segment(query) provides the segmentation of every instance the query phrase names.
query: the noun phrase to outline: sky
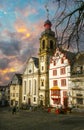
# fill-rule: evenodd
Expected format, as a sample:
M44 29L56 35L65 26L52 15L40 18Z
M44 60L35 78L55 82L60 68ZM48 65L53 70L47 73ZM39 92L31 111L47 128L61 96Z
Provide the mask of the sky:
M24 69L25 64L29 57L34 56L38 57L39 41L39 40L41 33L44 29L44 23L47 19L47 16L46 5L50 8L49 12L49 16L51 20L52 19L54 15L55 12L53 6L54 8L54 4L52 3L47 3L47 0L0 0L0 85L7 85L10 81L14 73L22 73Z
M41 35L42 31L44 31L44 23L47 19L48 14L46 10L48 9L49 11L49 18L52 22L53 17L56 15L57 6L56 5L55 0L0 0L0 86L2 85L6 85L11 82L12 76L16 73L23 73L23 71L26 65L26 63L29 57L33 56L34 57L38 57L39 45L39 39ZM72 11L72 4L74 4L70 2L70 5ZM61 9L63 9L63 6L61 6ZM61 10L59 10L59 12L57 14L58 15ZM54 30L54 25L53 28Z

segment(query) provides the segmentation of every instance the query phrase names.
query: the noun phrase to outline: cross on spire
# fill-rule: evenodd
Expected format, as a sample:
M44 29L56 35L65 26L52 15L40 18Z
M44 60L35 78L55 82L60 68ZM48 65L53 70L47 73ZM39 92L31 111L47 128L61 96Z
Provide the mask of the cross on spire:
M47 19L49 19L49 10L47 5L45 5L45 7L47 14Z

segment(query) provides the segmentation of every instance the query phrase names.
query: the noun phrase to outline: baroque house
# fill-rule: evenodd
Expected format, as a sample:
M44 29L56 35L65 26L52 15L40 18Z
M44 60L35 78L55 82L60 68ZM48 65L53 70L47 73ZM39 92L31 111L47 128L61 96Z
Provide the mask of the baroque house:
M69 99L72 105L79 107L83 107L84 109L84 52L79 52L76 56L74 63L73 68L71 72L70 82L69 87Z
M74 60L75 54L68 51L65 51L59 48L57 48L54 54L51 58L50 60L49 73L49 81L50 97L50 105L54 107L58 106L62 106L67 107L68 105L68 89L70 77L71 66L72 66Z

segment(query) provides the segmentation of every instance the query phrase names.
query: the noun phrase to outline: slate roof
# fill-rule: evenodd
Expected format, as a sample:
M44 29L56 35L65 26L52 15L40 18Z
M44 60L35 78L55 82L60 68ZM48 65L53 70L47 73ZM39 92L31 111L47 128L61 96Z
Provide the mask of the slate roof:
M33 59L34 63L37 68L39 67L39 59L35 57L30 57Z
M69 61L72 66L74 64L75 56L76 58L76 53L75 53L68 51L64 50L60 48L59 51L61 51L66 57Z

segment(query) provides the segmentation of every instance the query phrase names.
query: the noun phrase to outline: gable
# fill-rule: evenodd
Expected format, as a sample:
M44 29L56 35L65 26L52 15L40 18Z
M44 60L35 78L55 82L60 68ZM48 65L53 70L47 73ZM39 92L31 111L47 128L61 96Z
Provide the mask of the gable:
M31 74L38 71L38 58L32 57L31 57L27 62L25 70L23 74Z
M12 80L12 84L18 84L18 77L15 75Z

